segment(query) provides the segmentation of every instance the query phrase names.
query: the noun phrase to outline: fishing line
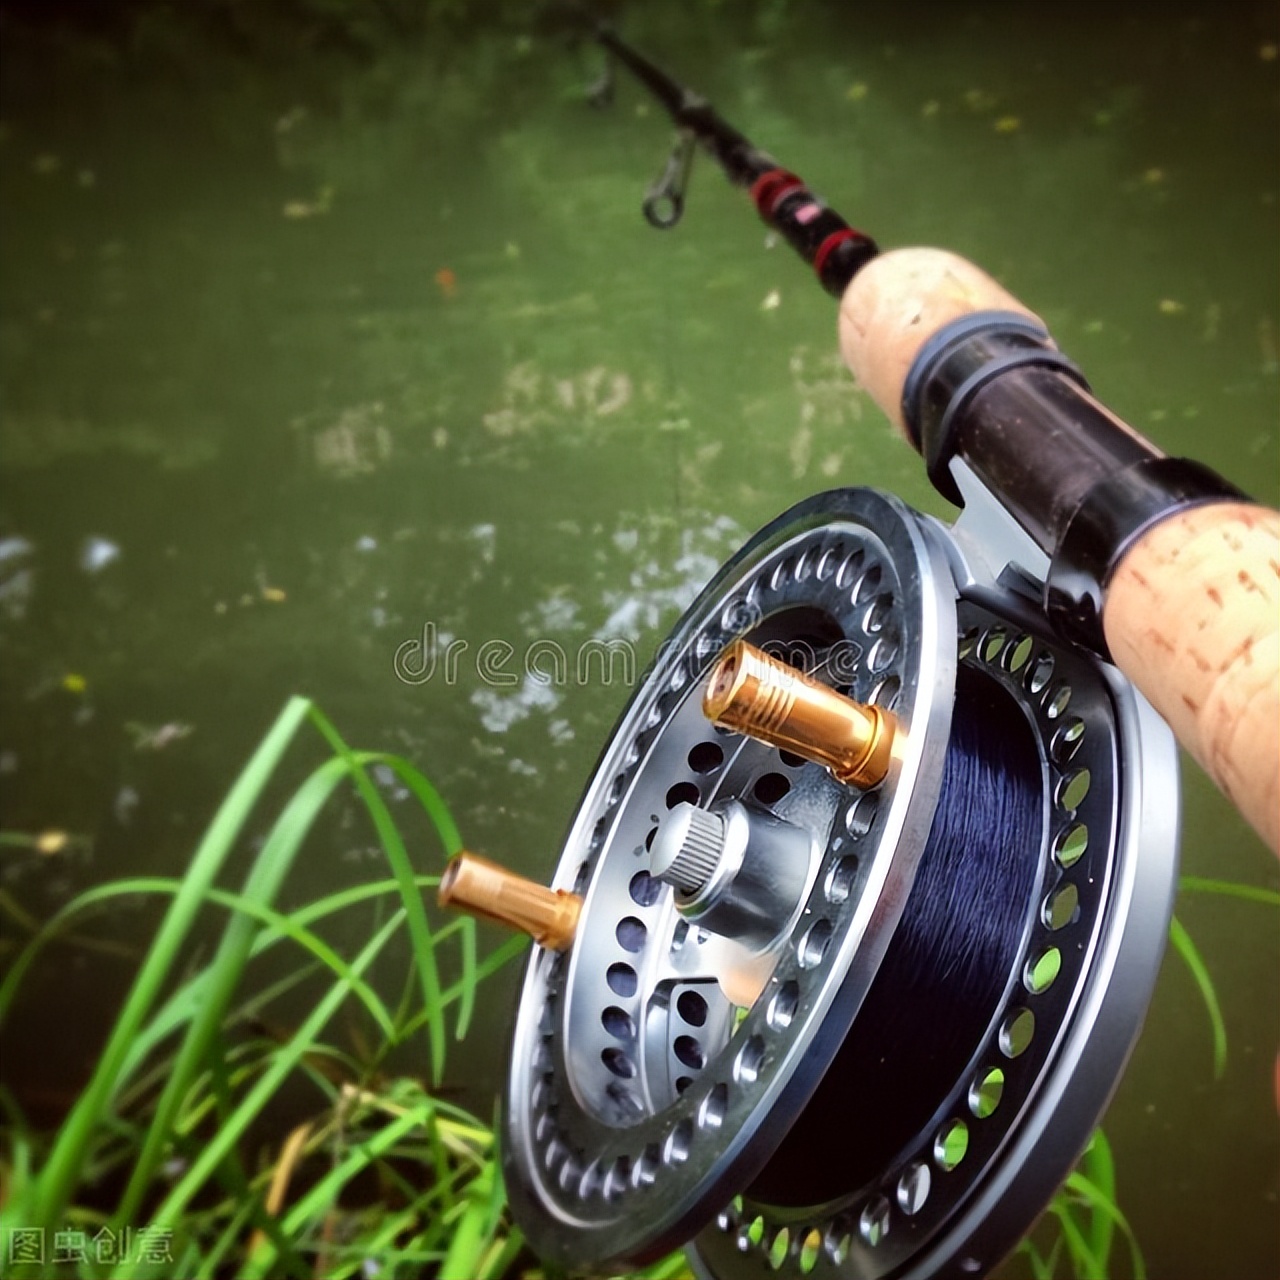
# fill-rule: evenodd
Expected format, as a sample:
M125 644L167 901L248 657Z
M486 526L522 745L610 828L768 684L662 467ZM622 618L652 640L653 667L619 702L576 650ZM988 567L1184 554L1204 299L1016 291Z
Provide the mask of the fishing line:
M997 1009L1018 951L1037 871L1043 804L1039 757L1031 728L1015 700L991 677L962 665L959 669L951 731L936 814L900 924L858 1016L821 1084L747 1194L784 1206L819 1203L855 1189L876 1177L930 1120L968 1064Z

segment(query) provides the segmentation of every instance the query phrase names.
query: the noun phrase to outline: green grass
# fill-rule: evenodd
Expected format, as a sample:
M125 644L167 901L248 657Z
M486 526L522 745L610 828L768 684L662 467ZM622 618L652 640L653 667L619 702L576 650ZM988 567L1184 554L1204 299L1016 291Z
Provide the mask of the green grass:
M433 827L440 846L427 860L440 864L463 846L456 825L430 781L402 757L353 751L313 703L297 698L287 704L216 812L182 879L137 878L91 888L38 928L14 903L0 904L32 934L0 984L0 1026L49 942L74 938L84 919L122 899L148 895L168 903L83 1091L53 1135L35 1133L10 1096L0 1096L4 1117L0 1239L16 1228L43 1232L48 1259L57 1232L82 1232L88 1260L77 1265L12 1264L5 1274L134 1277L341 1277L362 1275L372 1262L381 1276L434 1276L444 1280L492 1280L524 1274L530 1263L508 1214L492 1126L440 1096L450 1041L465 1034L480 984L528 945L514 938L481 957L470 917L433 923L423 903L439 880L419 870L368 769L390 767ZM390 875L284 912L277 905L307 838L335 793L345 789L359 796L387 859ZM330 754L283 803L238 889L218 883L283 761L307 727L319 733ZM323 936L324 927L346 912L381 905L383 919L353 957L343 957ZM389 1005L367 975L394 941L408 938L414 961L399 1000ZM285 1089L315 1096L314 1114L287 1133L271 1132L268 1108ZM129 1260L96 1259L94 1236L143 1224L150 1235L151 1261L136 1242ZM276 1000L304 991L309 1013L286 1034L261 1032ZM420 1044L426 1079L392 1073L385 1066L394 1049ZM343 1020L370 1028L371 1049L356 1053L335 1043ZM221 917L219 940L204 964L193 961L212 918ZM673 1257L644 1274L674 1278L687 1270ZM3 843L26 848L25 838L10 833ZM271 978L259 966L274 951ZM279 978L281 951L293 958Z

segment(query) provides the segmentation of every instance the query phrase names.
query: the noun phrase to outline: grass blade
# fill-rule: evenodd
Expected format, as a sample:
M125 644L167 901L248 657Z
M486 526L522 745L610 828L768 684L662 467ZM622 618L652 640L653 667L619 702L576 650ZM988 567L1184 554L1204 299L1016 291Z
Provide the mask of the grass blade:
M413 867L400 835L381 795L365 771L361 758L356 756L324 715L313 707L310 711L311 718L338 758L344 761L359 794L367 807L395 877L399 883L413 950L423 990L424 1004L431 1016L427 1024L432 1079L437 1085L442 1078L446 1051L446 1040L440 981L430 929L420 895L417 891ZM432 788L431 792L440 808L442 804Z
M215 1134L177 1184L150 1217L154 1225L176 1227L184 1209L205 1184L215 1168L310 1048L315 1037L333 1015L349 993L349 983L341 980L334 984L304 1022L292 1040L275 1053L271 1065ZM353 973L359 975L367 969L404 920L404 912L396 912L374 936L351 965ZM130 1266L118 1272L123 1278L135 1274Z
M22 1225L48 1229L59 1226L96 1126L119 1083L119 1072L132 1042L169 975L171 960L188 933L205 895L269 779L310 708L307 699L291 698L223 801L199 845L180 893L169 908L97 1063L93 1076L60 1130L49 1159L36 1181L31 1220Z
M154 1118L114 1219L118 1224L134 1220L147 1187L160 1162L178 1105L219 1029L234 992L241 979L260 923L251 914L237 914L228 922L217 951L209 966L203 997L188 1030L154 1114ZM265 907L274 899L318 813L345 774L345 762L331 760L315 769L290 798L271 830L246 879L242 898ZM173 964L174 952L167 953L167 964Z
M1096 1129L1082 1161L1082 1174L1097 1192L1099 1200L1113 1205L1116 1197L1114 1160L1109 1143L1101 1129ZM1090 1228L1090 1243L1094 1254L1101 1262L1104 1272L1108 1268L1114 1233L1115 1217L1111 1213L1100 1211L1095 1205Z
M1170 922L1170 941L1187 966L1201 994L1211 1024L1213 1044L1214 1078L1221 1079L1225 1071L1227 1059L1227 1040L1225 1024L1212 980L1198 950L1187 932L1175 915Z
M1272 906L1280 906L1280 892L1230 881L1185 875L1179 879L1179 889L1183 891L1197 892L1236 898Z
M1069 1175L1065 1184L1067 1190L1078 1196L1089 1205L1095 1217L1100 1215L1119 1227L1129 1243L1132 1269L1134 1280L1146 1280L1145 1261L1129 1223L1112 1196L1107 1195L1087 1177L1077 1172ZM1106 1275L1107 1258L1094 1255L1092 1264L1098 1275Z

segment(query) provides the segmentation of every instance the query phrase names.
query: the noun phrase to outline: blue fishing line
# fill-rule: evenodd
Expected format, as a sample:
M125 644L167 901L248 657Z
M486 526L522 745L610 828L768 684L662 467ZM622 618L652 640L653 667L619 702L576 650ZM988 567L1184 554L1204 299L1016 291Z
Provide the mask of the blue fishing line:
M962 666L958 673L952 728L935 817L904 913L859 1014L828 1071L748 1194L770 1204L799 1206L822 1203L876 1179L930 1121L970 1061L992 1019L1018 955L1030 897L1035 886L1043 809L1039 755L1028 721L1010 694L989 675Z

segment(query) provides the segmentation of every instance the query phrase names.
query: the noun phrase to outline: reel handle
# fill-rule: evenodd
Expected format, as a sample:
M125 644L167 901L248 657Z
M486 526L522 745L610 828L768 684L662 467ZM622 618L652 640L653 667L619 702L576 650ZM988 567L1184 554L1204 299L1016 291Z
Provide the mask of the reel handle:
M1069 609L1060 628L1115 662L1167 721L1176 735L1274 851L1280 852L1280 513L1231 498L1230 488L1199 466L1166 458L1089 395L1079 375L1059 356L1040 319L976 266L947 251L911 247L885 253L861 267L842 297L839 315L840 346L847 365L895 426L929 461L931 478L949 496L949 456L979 457L978 472L1058 565L1066 542L1081 541L1096 582L1071 603L1097 615L1077 627ZM921 372L933 373L982 327L971 322L984 316L1003 319L1006 344L988 366L1039 364L1040 385L1026 398L1058 407L1072 399L1084 423L1078 440L1063 431L1065 416L1036 436L1036 424L1008 411L981 421L980 392L996 385L979 377L943 389L959 412L942 414L943 441L921 439L920 408L930 412ZM955 383L979 367L972 351L943 372ZM1105 504L1094 503L1083 535L1076 515L1105 490ZM1069 555L1063 577L1079 587L1076 559ZM1098 563L1098 537L1114 539ZM1161 508L1160 493L1167 490L1175 498ZM953 343L940 357L939 341Z

